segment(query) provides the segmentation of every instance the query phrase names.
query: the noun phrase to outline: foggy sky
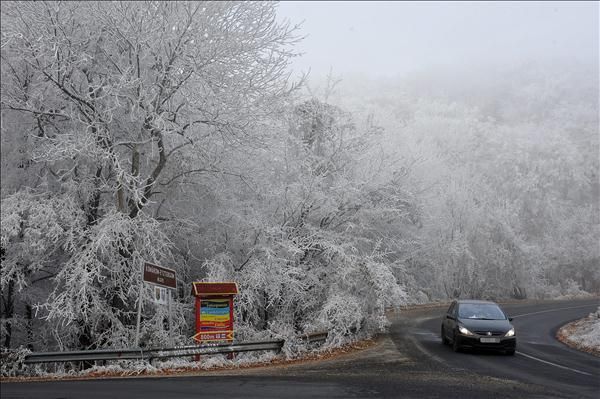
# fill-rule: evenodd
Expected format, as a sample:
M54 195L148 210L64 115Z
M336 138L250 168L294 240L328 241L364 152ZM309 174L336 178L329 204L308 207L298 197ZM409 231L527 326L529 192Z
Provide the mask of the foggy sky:
M305 55L294 60L293 69L297 72L311 69L311 76L320 77L333 68L334 74L346 76L355 74L376 77L401 75L424 68L516 65L527 62L549 63L566 60L598 65L599 10L598 2L406 2L294 2L286 1L279 4L279 17L297 23L304 20L300 33L307 36L296 48Z

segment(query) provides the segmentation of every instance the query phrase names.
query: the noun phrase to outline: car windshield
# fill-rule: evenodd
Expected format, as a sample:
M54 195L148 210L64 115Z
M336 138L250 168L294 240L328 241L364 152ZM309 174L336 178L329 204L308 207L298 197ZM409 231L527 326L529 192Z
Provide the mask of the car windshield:
M478 319L491 320L501 320L506 319L505 315L497 305L493 304L460 304L458 314L458 318Z

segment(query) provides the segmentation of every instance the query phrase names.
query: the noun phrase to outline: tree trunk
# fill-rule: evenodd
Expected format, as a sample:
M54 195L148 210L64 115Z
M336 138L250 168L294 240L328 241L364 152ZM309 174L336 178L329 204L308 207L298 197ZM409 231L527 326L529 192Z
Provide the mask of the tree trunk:
M267 309L269 297L267 292L263 291L264 308L263 309L263 329L265 329L268 327L269 315L268 309Z
M80 350L94 349L93 346L95 346L92 340L91 335L90 326L84 321L80 320L78 323L80 328L78 339L78 345ZM82 369L87 369L93 367L94 363L89 361L81 361Z
M14 314L14 280L11 280L8 285L7 293L7 297L3 299L2 318L6 320L6 333L3 346L6 348L10 348L12 335L12 323L11 319L13 318Z
M34 338L33 329L33 308L28 302L25 307L26 313L26 317L27 323L26 321L27 341L27 348L32 351L33 351L34 348L33 343Z

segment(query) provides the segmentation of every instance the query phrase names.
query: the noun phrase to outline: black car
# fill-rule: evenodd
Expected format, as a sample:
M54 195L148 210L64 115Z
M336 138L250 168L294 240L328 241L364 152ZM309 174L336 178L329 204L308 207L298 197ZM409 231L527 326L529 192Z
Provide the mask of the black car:
M471 300L460 300L452 302L442 322L441 331L442 343L451 344L454 350L458 352L463 348L501 350L510 355L514 355L516 348L516 338L514 326L510 322L512 318L507 317L498 304L489 301Z

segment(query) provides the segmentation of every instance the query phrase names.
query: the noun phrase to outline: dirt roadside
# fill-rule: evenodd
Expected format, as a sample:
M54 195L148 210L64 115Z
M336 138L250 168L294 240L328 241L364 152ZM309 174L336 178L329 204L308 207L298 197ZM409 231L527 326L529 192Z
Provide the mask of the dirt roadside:
M595 356L600 357L600 346L585 345L578 341L572 338L574 334L581 330L586 328L591 321L589 316L584 318L571 322L561 327L557 332L556 337L559 341L572 348L584 352L589 353Z

